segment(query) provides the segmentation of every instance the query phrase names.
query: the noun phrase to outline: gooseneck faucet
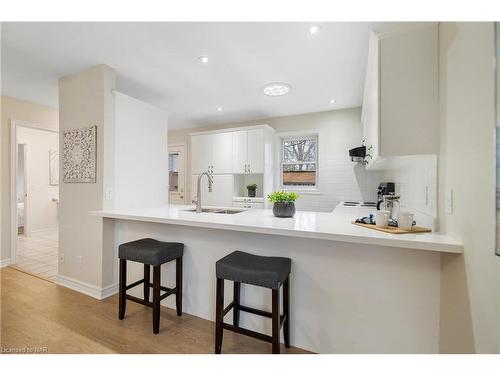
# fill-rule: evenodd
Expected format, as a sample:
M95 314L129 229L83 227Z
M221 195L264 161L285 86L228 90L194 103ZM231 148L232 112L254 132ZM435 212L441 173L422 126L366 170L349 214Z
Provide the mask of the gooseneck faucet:
M201 180L204 175L206 175L208 179L208 191L212 193L212 188L213 180L212 176L207 172L203 172L198 176L197 185L197 192L196 199L191 202L196 204L196 213L202 213L201 194Z

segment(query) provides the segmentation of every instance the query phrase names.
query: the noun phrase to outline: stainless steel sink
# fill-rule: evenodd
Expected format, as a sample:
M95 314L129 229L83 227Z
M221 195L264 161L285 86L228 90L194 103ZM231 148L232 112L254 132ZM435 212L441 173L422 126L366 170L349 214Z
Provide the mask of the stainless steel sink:
M203 208L202 211L202 213L209 213L228 214L236 214L244 211L245 210L231 209L226 209L208 208ZM183 211L192 212L196 212L196 209L187 209Z

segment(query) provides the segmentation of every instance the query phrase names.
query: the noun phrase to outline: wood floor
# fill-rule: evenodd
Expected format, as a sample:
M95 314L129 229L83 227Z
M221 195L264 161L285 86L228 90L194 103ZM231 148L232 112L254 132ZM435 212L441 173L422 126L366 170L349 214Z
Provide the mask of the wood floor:
M11 268L1 268L0 289L1 296L0 321L0 345L4 348L37 347L46 347L49 353L171 353L175 354L192 353L213 353L214 345L214 323L188 314L177 318L175 310L162 307L161 313L160 334L152 335L152 309L128 301L126 315L123 321L118 320L117 295L100 301L42 279L27 274ZM271 345L248 337L224 331L223 353L271 353ZM281 349L282 353L307 353L300 349L294 348L286 349L282 344Z

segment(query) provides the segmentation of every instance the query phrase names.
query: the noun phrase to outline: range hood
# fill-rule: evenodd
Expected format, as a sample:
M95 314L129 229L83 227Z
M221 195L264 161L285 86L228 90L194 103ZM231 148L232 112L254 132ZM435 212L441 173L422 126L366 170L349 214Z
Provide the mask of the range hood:
M349 150L349 157L350 155L352 161L355 162L359 162L364 163L365 161L366 152L366 148L365 146L361 146L359 147L353 148Z

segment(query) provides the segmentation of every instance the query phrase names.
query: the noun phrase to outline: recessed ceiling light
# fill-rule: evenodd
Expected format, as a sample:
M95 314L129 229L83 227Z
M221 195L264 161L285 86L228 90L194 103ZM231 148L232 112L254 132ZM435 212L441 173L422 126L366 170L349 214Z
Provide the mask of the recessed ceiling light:
M206 56L200 56L199 59L203 64L207 64L208 62L208 57Z
M330 99L329 103L330 101L330 104L334 104L336 102L335 99Z
M320 30L320 26L316 25L314 25L309 28L309 31L311 35L316 35L318 34Z
M224 109L222 107L218 107L217 110L218 111L220 112Z
M291 86L285 83L275 82L274 83L270 83L265 86L264 86L262 90L265 95L272 96L281 96L287 94L291 90Z

